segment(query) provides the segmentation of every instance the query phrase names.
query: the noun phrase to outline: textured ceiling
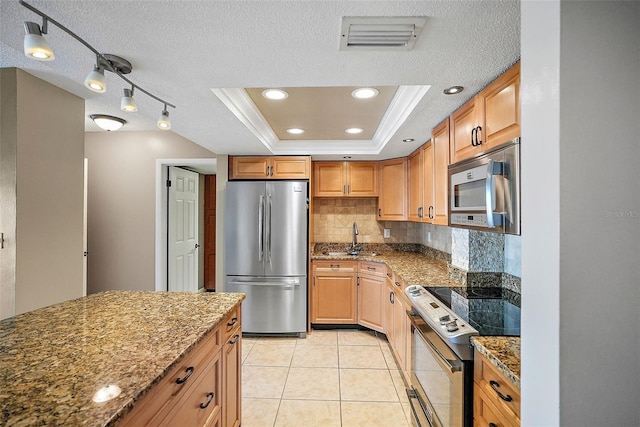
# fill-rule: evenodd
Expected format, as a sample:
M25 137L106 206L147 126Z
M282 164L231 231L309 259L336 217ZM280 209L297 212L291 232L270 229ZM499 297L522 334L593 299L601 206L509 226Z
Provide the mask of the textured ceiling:
M129 60L135 69L128 77L137 84L177 106L176 110L170 110L173 131L217 153L226 154L269 154L269 149L211 92L213 88L431 85L430 89L378 154L354 155L354 159L381 159L406 155L429 138L430 130L459 106L518 59L520 48L520 1L359 1L91 1L85 0L27 1L77 33L101 52L119 55ZM17 66L86 99L86 114L101 113L123 117L129 122L123 130L152 130L163 108L158 102L137 93L138 113L126 114L118 110L124 84L115 75L107 73L108 92L101 95L87 90L82 83L96 60L92 53L52 24L46 37L56 54L56 60L44 63L27 59L22 53L23 21L42 22L37 16L14 0L0 0L0 66ZM411 51L339 51L342 16L428 16L427 24ZM443 96L442 89L455 84L466 86L465 92L454 96ZM336 150L313 158L340 158L347 153ZM93 132L97 127L87 118L86 129ZM416 138L415 144L402 143L403 138Z

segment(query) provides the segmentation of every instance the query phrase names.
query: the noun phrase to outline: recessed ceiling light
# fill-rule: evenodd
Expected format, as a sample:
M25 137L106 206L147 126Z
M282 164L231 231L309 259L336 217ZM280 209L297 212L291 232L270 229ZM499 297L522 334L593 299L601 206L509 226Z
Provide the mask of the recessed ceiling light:
M444 89L443 93L447 95L450 95L459 93L463 91L464 89L464 87L460 86L454 86Z
M291 128L287 129L287 132L291 134L302 134L306 131L304 129L298 128Z
M379 94L378 90L374 88L364 87L366 88L359 88L352 91L352 95L354 98L361 99L367 99L375 97Z
M285 99L288 97L288 93L286 91L278 89L267 89L262 92L263 97L273 100L280 100Z
M412 138L409 138L401 140L406 143L414 142L414 139Z
M361 128L349 128L345 130L346 133L351 134L359 134L363 132L363 129Z

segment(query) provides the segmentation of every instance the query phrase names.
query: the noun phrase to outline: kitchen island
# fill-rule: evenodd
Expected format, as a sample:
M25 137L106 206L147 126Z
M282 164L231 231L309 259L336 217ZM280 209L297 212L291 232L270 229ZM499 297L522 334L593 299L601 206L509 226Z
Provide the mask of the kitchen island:
M238 313L244 294L220 293L187 293L110 291L50 306L0 321L0 425L12 426L49 425L82 426L112 426L124 416L177 366L204 340L209 341L212 333L217 333L230 313ZM97 403L93 400L101 400L100 390L109 392L118 389L122 391L118 396L105 402Z

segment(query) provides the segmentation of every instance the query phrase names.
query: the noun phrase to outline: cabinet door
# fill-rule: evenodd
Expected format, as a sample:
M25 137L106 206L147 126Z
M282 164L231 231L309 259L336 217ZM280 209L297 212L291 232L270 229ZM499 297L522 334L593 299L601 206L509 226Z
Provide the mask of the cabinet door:
M481 115L480 104L477 100L477 97L474 97L453 113L450 117L451 144L450 151L451 163L455 163L475 155L480 152L482 146L472 146L472 130L479 125Z
M432 223L440 225L448 225L448 173L450 142L450 138L449 119L447 118L433 130L432 142L433 148L433 198Z
M407 324L406 320L407 316L401 299L398 295L399 291L394 293L393 313L394 325L393 333L394 337L394 348L397 361L400 366L401 370L405 370L407 356L406 352L407 346Z
M479 98L483 105L484 115L483 139L482 150L486 150L520 136L520 63L518 62L483 90L479 93Z
M421 221L429 223L433 222L435 209L434 192L434 157L433 140L432 140L422 148L423 174L423 213Z
M316 274L313 279L312 291L312 305L311 322L323 324L357 324L357 290L355 274L326 274Z
M407 221L407 178L408 173L407 158L401 158L379 162L379 171L380 187L378 203L378 220L386 220Z
M378 196L378 162L345 162L347 177L347 195L351 197L373 197Z
M237 427L240 425L241 409L241 391L242 335L241 330L238 326L224 344L222 352L222 365L223 369L222 378L222 395L224 398L222 401L222 427Z
M422 149L418 149L408 157L408 191L409 195L408 200L408 217L409 221L420 222L423 220L425 208L423 203L424 187L424 172L425 174L423 155L424 157L424 152Z
M381 287L385 287L385 281L383 277L365 274L360 274L358 278L358 324L380 332L382 332L382 300Z
M393 290L393 282L390 278L386 280L386 286L383 287L382 292L383 316L383 324L384 332L391 347L393 348L394 344L393 325L393 300L395 296Z
M280 156L278 157L272 157L270 165L271 166L270 173L270 177L276 179L309 179L310 175L310 157L306 156Z
M269 161L270 157L229 157L229 164L230 169L229 174L229 179L266 179L270 165Z
M344 162L314 162L313 167L314 172L313 176L314 186L314 197L340 197L344 196L346 189L346 174L344 168Z

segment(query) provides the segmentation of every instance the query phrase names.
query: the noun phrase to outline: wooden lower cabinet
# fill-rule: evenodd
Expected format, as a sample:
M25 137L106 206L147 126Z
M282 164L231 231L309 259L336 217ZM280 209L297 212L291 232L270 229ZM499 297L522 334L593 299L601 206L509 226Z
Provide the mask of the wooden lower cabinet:
M132 411L118 422L117 426L179 426L207 427L216 426L240 426L241 349L240 345L241 337L240 306L225 319L223 325L234 324L233 334L239 338L232 349L224 339L230 337L224 325L213 330L193 349L157 384L137 402ZM229 421L224 419L227 413L234 420Z
M357 324L357 298L356 261L322 261L313 261L312 266L311 307L311 323L326 324Z
M520 409L521 403L520 392L506 376L500 372L489 360L476 350L474 350L474 425L502 427L511 427L520 426Z
M386 289L385 279L386 271L386 267L383 263L365 262L362 261L358 263L358 275L357 282L358 288L357 292L358 308L358 324L380 332L385 332L382 325L383 311L383 289Z

